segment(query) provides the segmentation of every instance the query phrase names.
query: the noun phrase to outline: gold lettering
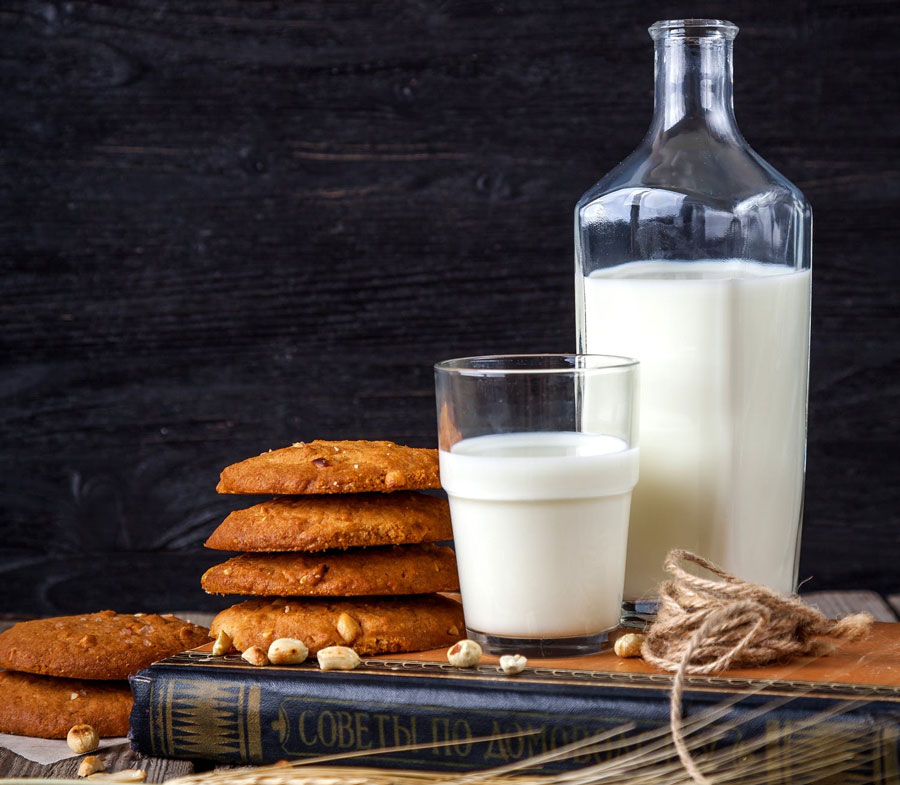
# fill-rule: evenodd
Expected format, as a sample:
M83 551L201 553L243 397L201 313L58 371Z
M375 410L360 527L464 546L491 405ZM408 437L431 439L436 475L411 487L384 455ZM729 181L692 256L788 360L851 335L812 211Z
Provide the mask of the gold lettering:
M337 740L337 725L332 711L324 710L319 716L317 726L317 730L322 746L327 747L333 747Z
M383 748L389 746L386 735L385 728L386 722L391 719L391 715L378 713L378 714L373 715L377 723L378 729L378 744L379 748Z
M509 761L509 756L503 739L492 739L488 744L484 754L484 760L491 760L493 759L505 761ZM502 733L499 723L495 719L492 724L491 735L498 735Z
M523 756L525 749L524 741L522 736L507 738L507 752L511 759L518 759ZM512 722L508 732L517 733L521 733L523 729L518 722Z
M450 741L450 724L448 718L434 717L431 723L431 731L432 741L437 742ZM435 747L432 751L433 755L451 756L452 753L448 745L443 747Z
M354 747L353 722L353 718L349 711L337 711L338 747L346 749Z
M524 741L527 745L528 753L528 757L547 752L547 743L546 730L542 729L540 733L532 733L532 735L524 737ZM529 729L533 731L535 729Z
M399 746L416 743L416 717L412 715L409 719L409 727L402 727L399 714L393 717L394 734L395 744Z
M298 727L300 740L305 747L311 747L318 743L318 738L316 734L313 734L312 738L308 738L306 731L306 721L307 715L310 713L307 709L301 712L298 721Z
M472 739L472 732L469 723L464 719L459 719L454 722L453 729L453 738L458 742L452 746L457 755L461 757L466 757L470 754L472 747L471 741L463 741Z
M573 728L572 739L573 743L588 737L588 729L578 726ZM583 753L574 757L573 760L580 763L584 763L589 762L592 758L592 753Z
M564 728L555 725L550 732L550 743L549 745L551 749L555 749L559 747L564 746L569 743L569 739Z
M362 712L355 712L355 726L356 732L357 748L362 749L370 749L373 743L367 738L369 733L368 719L368 715Z

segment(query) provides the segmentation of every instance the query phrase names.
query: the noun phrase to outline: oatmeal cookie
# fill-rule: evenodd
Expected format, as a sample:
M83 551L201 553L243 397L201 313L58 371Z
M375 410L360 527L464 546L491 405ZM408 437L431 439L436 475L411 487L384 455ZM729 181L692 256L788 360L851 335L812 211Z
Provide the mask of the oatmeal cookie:
M133 701L131 691L127 681L92 681L59 678L3 670L0 674L0 732L43 738L65 738L72 725L85 723L93 726L101 737L125 736L129 729L129 718Z
M234 511L218 526L205 543L206 547L219 550L250 552L289 551L317 551L379 545L408 544L449 540L452 536L448 502L444 499L420 493L402 491L389 494L368 493L326 496L278 497L246 509Z
M363 598L343 600L319 598L302 598L252 599L231 607L219 613L212 622L210 633L214 638L222 630L231 637L234 647L242 651L257 645L266 651L273 640L280 638L293 638L302 640L312 654L328 646L339 645L351 647L360 655L427 650L450 645L464 635L462 605L441 595L418 595L412 596Z
M438 451L434 449L413 448L386 441L316 441L306 443L299 442L289 447L273 450L226 467L222 472L217 489L218 493L263 494L335 494L408 490L439 488Z
M311 554L297 553L243 554L210 568L201 578L201 586L210 594L240 594L264 596L317 596L406 595L459 590L455 553L450 547L427 545L391 546Z
M204 643L208 639L206 629L174 617L151 614L121 614L107 610L89 614L49 618L21 622L0 634L0 667L12 670L67 678L109 680L124 679L155 661Z

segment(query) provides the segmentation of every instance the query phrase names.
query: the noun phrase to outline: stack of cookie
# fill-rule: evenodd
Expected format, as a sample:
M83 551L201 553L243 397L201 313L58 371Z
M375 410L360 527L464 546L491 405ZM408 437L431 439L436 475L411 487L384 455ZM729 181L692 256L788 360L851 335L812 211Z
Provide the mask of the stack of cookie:
M122 736L128 732L133 697L126 678L155 661L199 645L208 639L208 630L173 617L150 614L119 614L108 610L85 615L50 618L18 623L0 635L0 680L0 732L47 738L65 738L70 728L81 723L91 725L100 736Z
M362 655L430 649L449 645L460 638L465 628L460 604L437 593L459 589L453 550L433 543L452 538L447 501L416 491L439 487L437 450L411 448L384 441L315 441L268 452L225 468L217 489L221 493L278 495L270 501L231 513L206 542L206 547L244 553L209 569L202 577L202 587L209 593L257 596L218 613L211 626L212 637L224 633L240 652L256 646L265 651L276 638L301 639L311 654L331 645L349 646Z

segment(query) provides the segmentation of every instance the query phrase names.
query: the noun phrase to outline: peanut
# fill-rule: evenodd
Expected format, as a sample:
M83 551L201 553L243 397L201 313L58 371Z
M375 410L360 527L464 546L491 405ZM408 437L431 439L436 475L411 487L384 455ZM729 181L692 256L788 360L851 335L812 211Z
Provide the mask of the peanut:
M358 638L362 631L360 624L355 618L346 612L342 612L337 621L337 630L343 640L348 643L352 643Z
M97 749L99 745L99 736L96 730L90 724L79 724L71 727L67 734L67 743L70 749L77 754L81 754L92 751Z
M504 673L508 675L514 675L522 672L525 668L527 664L527 658L522 655L516 654L511 655L504 655L500 657L499 662L501 668Z
M279 638L272 642L268 649L267 656L270 663L277 665L294 665L302 663L308 658L308 649L304 642L296 639L288 638Z
M212 649L212 654L215 656L221 656L227 654L230 650L232 646L232 639L229 634L222 630L217 634L218 635Z
M618 638L615 642L614 647L615 654L622 658L635 658L641 656L641 648L646 636L640 633L627 633Z
M354 650L347 647L339 646L331 646L322 649L318 652L317 657L321 670L325 671L330 670L354 670L360 663L360 658Z
M97 772L105 770L105 765L99 757L92 755L88 755L83 758L80 763L77 772L77 776L82 777L86 777Z
M142 782L146 780L146 771L142 769L126 769L108 773L97 773L89 776L88 779L93 780L103 780L111 782L127 783L134 782Z
M464 639L456 643L448 649L447 654L448 661L452 666L463 668L473 667L478 664L482 654L482 649L478 643L469 639Z
M252 665L259 666L263 666L269 663L269 661L265 651L260 646L251 646L244 651L240 657Z

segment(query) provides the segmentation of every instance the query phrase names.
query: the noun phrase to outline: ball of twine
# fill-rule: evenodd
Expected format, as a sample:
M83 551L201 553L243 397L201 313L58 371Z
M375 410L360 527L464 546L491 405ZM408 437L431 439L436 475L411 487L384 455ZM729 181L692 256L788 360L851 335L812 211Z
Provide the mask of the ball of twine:
M660 603L656 620L648 630L642 648L643 659L659 668L675 673L672 689L670 718L674 744L684 766L696 783L711 785L712 781L701 772L687 749L681 729L683 688L686 674L711 674L731 668L752 667L775 662L785 662L799 656L818 656L832 652L834 645L824 638L852 640L864 637L871 629L873 618L869 613L852 614L839 620L831 620L796 597L782 595L771 589L733 576L702 557L685 550L671 550L666 558L665 569L673 578L659 586ZM704 578L688 573L678 562L692 562L718 577Z

